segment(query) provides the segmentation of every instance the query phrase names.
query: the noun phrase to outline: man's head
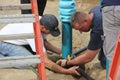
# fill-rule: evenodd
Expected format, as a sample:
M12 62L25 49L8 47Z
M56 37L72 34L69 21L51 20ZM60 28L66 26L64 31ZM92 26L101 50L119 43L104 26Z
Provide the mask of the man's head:
M90 15L82 12L76 12L72 15L71 22L71 26L75 29L80 31L81 32L87 32L91 29L90 28L92 21L90 16L88 16Z
M44 14L40 20L40 24L45 27L42 27L42 32L45 32L43 33L49 34L49 33L54 36L56 37L56 36L60 35L60 30L58 28L58 21L56 17L54 15L50 14L45 14L45 16Z

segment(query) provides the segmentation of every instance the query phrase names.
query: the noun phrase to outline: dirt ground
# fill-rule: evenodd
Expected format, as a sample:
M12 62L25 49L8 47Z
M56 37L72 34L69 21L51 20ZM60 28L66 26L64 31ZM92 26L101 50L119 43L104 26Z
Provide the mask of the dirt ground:
M13 69L0 69L0 80L37 80L37 77L35 73L31 70L27 70ZM100 65L99 61L97 59L97 55L96 58L91 62L86 64L86 72L92 77L96 80L106 80L105 75L105 71ZM72 47L73 51L76 51L83 47L87 45L89 38L89 33L83 33L81 34L77 31L73 30L73 37L72 42L73 46ZM78 11L83 11L87 12L94 6L99 4L99 0L76 0L76 7ZM70 75L57 74L53 72L46 69L47 80L87 80L83 78L80 79L77 79L73 77ZM59 17L58 12L58 2L60 1L56 0L48 0L44 14L48 13L53 14L57 16L57 18ZM61 43L61 36L62 38L61 34L59 37L54 38L50 35L49 34L48 39L52 44L55 44L55 46L61 48L62 44ZM20 0L0 0L0 4L9 3L13 4L15 3L19 3L18 1ZM19 11L14 11L16 12L10 11L9 11L10 14L15 13L19 13ZM1 24L0 23L0 28L1 28L5 25ZM61 23L60 21L59 27L61 30ZM2 14L5 12L0 12L0 14ZM8 14L8 11L6 11L7 12Z

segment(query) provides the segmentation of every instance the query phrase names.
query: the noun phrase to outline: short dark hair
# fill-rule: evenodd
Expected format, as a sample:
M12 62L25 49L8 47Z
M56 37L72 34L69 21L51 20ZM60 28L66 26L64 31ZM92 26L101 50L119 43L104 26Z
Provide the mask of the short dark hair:
M83 12L76 12L72 15L71 20L71 22L70 23L73 28L75 24L76 23L82 23L83 21L87 16L87 14Z

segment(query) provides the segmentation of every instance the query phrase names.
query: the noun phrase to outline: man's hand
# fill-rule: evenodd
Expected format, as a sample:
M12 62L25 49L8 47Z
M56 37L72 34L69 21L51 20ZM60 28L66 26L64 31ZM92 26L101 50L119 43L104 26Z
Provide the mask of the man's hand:
M77 71L77 70L79 66L72 66L74 67L69 67L71 68L67 69L68 74L70 74L80 76L80 75Z
M67 60L65 59L61 59L56 62L56 63L61 66L64 67L66 66L67 62Z

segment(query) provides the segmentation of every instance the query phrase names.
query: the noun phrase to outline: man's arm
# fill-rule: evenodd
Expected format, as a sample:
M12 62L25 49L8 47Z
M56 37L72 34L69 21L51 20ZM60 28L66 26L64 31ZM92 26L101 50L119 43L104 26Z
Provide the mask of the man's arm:
M45 47L46 49L55 53L60 54L61 52L61 50L52 45L52 44L45 39L44 42Z
M87 63L93 60L97 53L99 53L100 49L96 49L98 50L86 50L86 52L80 55L73 59L69 61L67 61L67 65L69 66L73 66ZM65 66L66 64L66 60L59 60L62 62L61 65L61 66Z
M96 50L86 50L86 52L81 55L79 55L79 56L75 58L70 61L68 61L68 64L71 65L75 65L84 64L89 62L93 60L96 55L99 51L100 49Z
M48 60L47 53L45 53L44 57L45 61L44 59L46 68L50 69L50 70L64 74L78 75L81 75L75 70L79 67L72 67L68 69L66 69L60 66L53 62L49 59Z

